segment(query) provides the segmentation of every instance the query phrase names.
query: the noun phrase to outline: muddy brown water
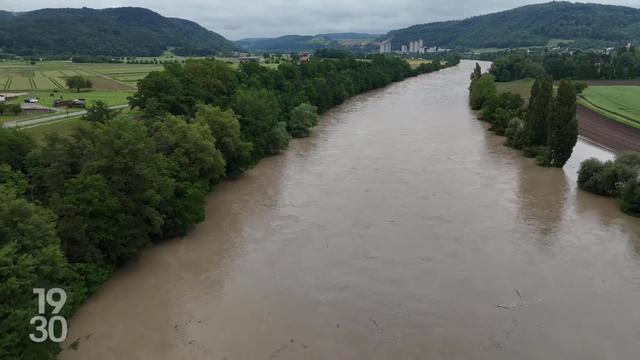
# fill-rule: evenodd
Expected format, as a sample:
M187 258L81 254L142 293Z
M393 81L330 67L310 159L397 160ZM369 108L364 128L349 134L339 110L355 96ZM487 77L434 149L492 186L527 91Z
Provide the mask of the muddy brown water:
M324 115L313 137L293 142L286 154L266 159L241 179L218 187L208 198L207 219L184 238L167 241L144 252L138 261L117 272L72 318L67 346L76 341L76 349L63 350L60 359L492 359L638 359L640 355L640 221L620 213L615 202L576 190L575 175L579 162L590 156L609 158L612 154L581 141L564 171L540 168L514 150L501 146L503 139L490 134L467 107L467 85L474 63L464 61L459 67L415 78L357 97Z

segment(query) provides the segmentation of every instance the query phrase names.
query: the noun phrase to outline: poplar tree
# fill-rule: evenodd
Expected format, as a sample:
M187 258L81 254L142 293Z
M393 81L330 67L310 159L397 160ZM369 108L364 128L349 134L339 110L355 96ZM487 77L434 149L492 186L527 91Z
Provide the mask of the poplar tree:
M549 119L553 97L553 78L549 76L537 79L532 88L530 101L528 107L525 128L527 136L527 145L532 146L546 146L548 142L549 130Z
M550 165L556 167L562 167L568 160L571 156L574 147L577 141L578 133L578 129L576 117L576 91L571 81L566 80L562 80L559 87L557 96L553 102L553 108L552 113L549 119L549 140L548 145L550 149Z

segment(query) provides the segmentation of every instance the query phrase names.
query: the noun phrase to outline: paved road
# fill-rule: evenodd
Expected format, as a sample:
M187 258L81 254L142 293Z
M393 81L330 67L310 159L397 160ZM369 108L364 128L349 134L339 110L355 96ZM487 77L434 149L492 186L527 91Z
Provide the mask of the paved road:
M86 109L78 112L68 113L65 112L54 115L28 120L19 120L7 122L1 125L6 128L25 127L30 127L39 125L50 122L67 119L75 118L83 115L87 113ZM128 107L128 104L112 106L111 105L110 109L120 109Z

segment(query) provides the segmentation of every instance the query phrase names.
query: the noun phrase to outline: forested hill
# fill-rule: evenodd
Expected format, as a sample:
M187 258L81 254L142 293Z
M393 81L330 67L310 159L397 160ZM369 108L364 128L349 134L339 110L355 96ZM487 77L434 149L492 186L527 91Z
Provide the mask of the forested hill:
M99 10L87 8L75 9L45 9L21 13L0 12L0 47L2 52L24 56L100 55L121 56L160 56L167 48L175 48L173 52L182 55L207 55L236 50L236 46L230 41L218 34L208 30L193 22L181 19L164 17L150 10L142 8L124 7Z
M469 18L464 20L433 23L412 26L408 28L391 31L386 37L393 37L394 48L414 40L423 39L426 45L435 45L443 47L495 48L503 48L525 46L545 46L552 39L574 40L577 44L590 45L619 44L640 39L640 9L618 6L564 2L551 2L543 4L531 5L497 13Z
M330 34L306 35L288 35L275 38L249 38L236 41L236 45L253 52L280 52L303 51L309 51L326 48L335 48L339 49L350 48L364 48L375 40L379 35L356 33L328 33Z

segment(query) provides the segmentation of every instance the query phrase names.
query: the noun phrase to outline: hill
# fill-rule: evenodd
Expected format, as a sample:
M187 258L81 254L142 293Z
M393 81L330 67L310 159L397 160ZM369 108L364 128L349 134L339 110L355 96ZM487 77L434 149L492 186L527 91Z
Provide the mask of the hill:
M208 30L193 22L181 19L164 17L148 9L128 7L98 10L89 8L73 9L44 9L20 13L0 12L0 46L2 52L26 56L108 55L113 56L158 56L171 47L174 53L181 55L207 55L231 51L238 49L233 43L216 33Z
M506 11L460 20L423 24L389 32L384 38L393 37L393 45L394 49L402 44L422 38L426 45L435 45L443 47L493 48L505 48L527 46L544 46L554 39L570 40L583 45L596 44L600 46L606 44L617 45L640 38L640 10L635 8L607 5L564 2L553 2L542 4L530 5Z
M290 35L274 38L251 38L239 40L234 43L239 46L251 52L277 52L310 51L325 48L352 48L364 47L380 35L357 33L327 33L329 34L307 35Z

